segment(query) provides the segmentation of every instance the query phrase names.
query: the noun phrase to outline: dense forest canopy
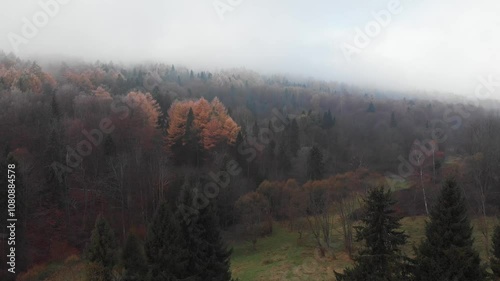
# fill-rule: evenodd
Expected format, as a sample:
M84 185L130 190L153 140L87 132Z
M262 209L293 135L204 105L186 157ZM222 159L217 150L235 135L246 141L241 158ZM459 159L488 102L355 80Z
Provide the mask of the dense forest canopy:
M119 65L111 63L54 63L42 68L38 63L0 53L0 148L3 167L8 159L18 162L22 182L18 182L19 214L24 223L17 234L24 237L17 253L25 258L18 263L18 271L24 271L37 264L82 253L96 239L108 239L112 229L119 245L127 243L128 252L135 250L138 237L160 244L147 228L155 220L175 225L185 216L175 209L184 208L200 229L220 225L224 231L241 228L243 235L255 248L258 238L272 232L272 221L286 221L293 230L309 229L318 248L327 255L332 243L328 225L335 219L326 214L339 207L346 252L353 254L353 214L359 214L357 199L373 187L382 185L391 189L399 202L393 205L399 215L438 215L429 209L436 204L440 188L446 178L453 177L461 184L471 216L495 216L498 211L500 180L500 130L499 101L492 99L438 99L434 94L400 93L354 87L346 84L280 76L264 76L247 70L198 71L168 64ZM227 270L229 253L221 246L212 250L227 258L219 265ZM191 228L179 224L179 232L190 238ZM222 243L214 231L214 244ZM150 248L144 255L154 258ZM164 260L154 257L159 267ZM108 224L99 215L108 218Z

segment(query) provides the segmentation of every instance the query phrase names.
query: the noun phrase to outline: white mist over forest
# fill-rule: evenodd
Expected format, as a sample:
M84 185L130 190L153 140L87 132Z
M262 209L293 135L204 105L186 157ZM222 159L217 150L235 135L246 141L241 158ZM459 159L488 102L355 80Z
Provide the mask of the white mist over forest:
M75 59L123 62L161 61L199 69L222 69L242 67L265 74L286 74L348 83L384 89L437 91L472 96L480 75L498 77L499 70L500 30L500 2L493 0L465 1L422 1L402 0L350 1L330 0L304 1L225 0L159 1L155 0L137 1L61 0L58 9L50 8L50 0L32 1L2 1L0 13L0 49L26 59L33 58ZM26 20L33 23L38 12L44 11L44 4L52 12L46 24L37 29L36 35L14 47L12 36L22 36ZM356 49L350 59L346 59L345 51ZM372 36L366 37L367 27Z

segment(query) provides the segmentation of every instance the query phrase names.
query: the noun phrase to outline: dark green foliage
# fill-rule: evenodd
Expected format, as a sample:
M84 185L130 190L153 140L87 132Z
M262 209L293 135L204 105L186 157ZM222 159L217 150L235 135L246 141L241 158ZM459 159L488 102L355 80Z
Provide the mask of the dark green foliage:
M253 141L251 135L247 141L247 135L244 135L246 129L242 125L242 129L238 132L235 143L231 150L232 154L234 158L238 163L241 167L244 172L247 176L254 175L255 173L255 169L254 164L256 164L252 161L256 155L256 151L252 148L249 142Z
M116 81L111 90L112 93L116 95L122 95L126 94L127 90L127 84L123 76L119 74L116 80Z
M289 145L290 151L292 155L292 156L296 156L298 151L300 147L299 132L299 127L297 123L296 119L293 119L291 123L289 135L290 144Z
M98 274L102 276L89 276L89 279L106 280L112 280L112 271L116 261L116 247L114 234L108 222L100 215L96 219L94 230L92 231L90 243L86 251L86 258L90 263L98 266L104 270Z
M104 153L106 157L112 157L116 156L117 150L116 152L116 147L115 143L110 135L106 135L104 142Z
M244 142L242 131L244 130L240 130L237 135L236 139L235 144L236 147L241 144L243 143L243 140Z
M397 121L395 116L395 112L392 112L391 115L390 126L393 128L397 127Z
M52 118L57 119L59 119L61 116L58 104L56 98L55 94L52 95L51 106Z
M186 123L184 136L176 143L173 146L172 150L174 153L174 160L177 165L183 165L187 164L190 165L197 166L201 165L203 157L203 149L200 143L199 135L194 126L194 114L192 109L190 108L187 118Z
M257 139L258 139L259 135L260 128L259 127L256 121L255 121L252 128L252 136Z
M500 224L495 227L494 233L492 239L492 248L493 246L492 252L492 256L490 259L490 266L496 278L500 280Z
M162 203L158 208L149 227L146 238L145 245L145 253L150 267L148 275L148 280L155 281L162 281L177 280L177 276L184 276L188 270L186 266L188 262L187 251L185 247L185 242L180 231L179 224L167 203Z
M124 273L122 281L127 281L144 280L144 276L146 276L148 270L145 256L141 241L135 234L129 233L124 247L122 253L122 260L124 269Z
M278 170L284 174L285 175L289 174L288 173L291 169L291 158L288 154L285 144L283 144L279 146L277 157L278 165Z
M46 161L44 170L45 174L45 181L48 191L52 197L52 201L60 207L64 207L66 194L67 191L65 181L65 174L67 171L63 169L56 165L56 163L61 165L65 163L64 158L64 153L65 149L61 141L61 137L54 128L50 133L44 153Z
M159 103L161 103L157 100L159 100L160 94L160 90L158 86L159 85L155 85L151 93L154 99Z
M186 249L189 254L189 256L186 274L177 277L182 280L205 281L227 281L231 280L230 263L231 250L228 250L221 236L219 223L214 202L207 202L208 206L198 209L199 214L186 220L182 213L178 213L177 217L180 223L181 235L186 241ZM180 204L186 204L193 201L193 195L186 187L181 195Z
M332 128L335 124L336 120L335 119L332 115L330 110L329 110L323 114L322 124L322 128L324 129L328 129Z
M42 73L43 75L42 68L35 62L33 62L31 67L30 68L31 73L32 73L38 77L41 77Z
M47 159L47 165L50 165L53 161L63 162L64 154L63 156L64 147L60 140L60 139L59 135L55 129L54 129L50 132L49 136L44 154L45 154L45 159Z
M189 110L186 122L186 134L184 137L184 141L190 141L192 137L190 134L193 130L194 114L192 108L189 109L191 110Z
M193 123L194 121L194 114L192 109L190 108L187 118L186 123L186 130L183 139L184 146L182 152L184 153L179 157L184 157L187 159L188 163L199 167L201 161L202 155L202 149L199 138Z
M430 217L430 221L426 226L426 237L417 250L415 280L428 281L466 281L485 280L485 271L481 266L478 252L473 248L472 227L467 212L465 200L456 182L452 180L447 180L442 189L436 205L431 212Z
M153 97L156 101L160 107L160 113L157 121L156 128L161 131L162 135L165 137L167 133L168 121L168 110L171 105L171 100L168 94L162 94L157 84L153 89L151 93Z
M376 109L374 104L372 103L374 102L370 102L370 103L367 109L368 110L366 111L371 113L376 112Z
M29 75L25 73L19 77L18 84L19 89L23 92L26 92L31 89L30 88Z
M313 146L310 151L308 159L308 165L307 170L308 178L311 180L317 180L322 179L324 171L323 155L322 154L320 150L317 146Z
M275 169L273 169L275 161L275 156L276 142L273 140L271 140L269 144L265 149L265 161L264 165L265 171L264 173L269 177L269 174Z
M242 148L244 145L244 138L241 130L240 130L237 135L234 145L232 148L232 152L233 156L236 160L241 165L247 164L247 162L242 154L243 153L238 152L238 149Z
M354 267L346 269L343 274L335 273L338 281L399 281L408 280L410 277L407 270L408 259L401 253L401 247L407 242L407 236L403 231L399 230L401 226L400 219L395 213L394 206L396 202L392 197L392 193L383 187L379 187L369 191L368 195L365 199L365 205L364 214L362 220L362 225L356 228L357 235L356 240L363 243L362 248L354 259L355 263Z

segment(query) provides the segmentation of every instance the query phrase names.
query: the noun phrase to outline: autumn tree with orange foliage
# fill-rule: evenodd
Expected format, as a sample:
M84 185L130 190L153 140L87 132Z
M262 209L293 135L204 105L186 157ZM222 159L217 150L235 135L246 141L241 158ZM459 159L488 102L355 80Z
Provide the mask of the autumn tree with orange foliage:
M23 92L31 92L37 94L41 94L44 92L49 93L54 90L57 84L53 77L49 74L42 71L41 67L34 63L30 67L20 66L7 66L3 64L0 64L0 89L12 89L16 88Z
M193 151L197 151L194 161L198 167L201 161L201 155L203 151L212 151L223 145L232 145L235 141L240 128L233 119L229 116L225 107L216 97L209 103L206 99L202 98L198 100L180 101L174 102L170 108L168 114L170 119L166 137L167 145L167 149L175 158L177 163L186 163L180 157L186 158L185 152Z
M150 93L145 93L138 91L131 91L124 97L123 101L128 107L130 111L127 118L123 120L116 120L117 126L121 135L120 138L123 140L128 140L132 142L132 147L135 149L141 149L143 152L152 148L154 138L160 133L156 129L158 120L162 115L160 108L156 101ZM128 128L137 128L132 131ZM140 151L136 151L136 155L140 153ZM106 97L104 93L103 95L104 99Z
M67 80L68 82L73 84L77 86L80 90L85 91L89 91L94 88L94 86L88 77L85 75L80 74L75 72L71 70L67 70L64 74L64 76Z

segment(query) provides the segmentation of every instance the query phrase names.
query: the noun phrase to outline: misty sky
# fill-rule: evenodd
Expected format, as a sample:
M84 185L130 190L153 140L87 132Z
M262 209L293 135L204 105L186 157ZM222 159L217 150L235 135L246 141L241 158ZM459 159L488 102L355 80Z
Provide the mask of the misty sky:
M48 18L48 23L40 28L34 37L19 44L17 55L23 58L42 56L81 58L91 61L135 62L144 60L178 64L195 69L209 68L213 69L243 67L266 74L289 74L377 87L434 90L464 94L472 93L478 82L478 75L492 75L500 81L500 0L448 0L444 1L418 0L401 0L396 15L388 10L389 0L314 0L308 1L286 0L219 0L219 6L234 4L229 11L223 12L223 20L214 7L214 0L64 0L69 2ZM56 0L0 0L0 49L9 52L13 51L12 34L23 37L23 16L32 22L35 15L43 10L39 3ZM373 13L385 10L392 18L371 37L369 44L360 49L347 60L342 50L347 44L355 47L356 28L363 30L371 22L376 22Z

